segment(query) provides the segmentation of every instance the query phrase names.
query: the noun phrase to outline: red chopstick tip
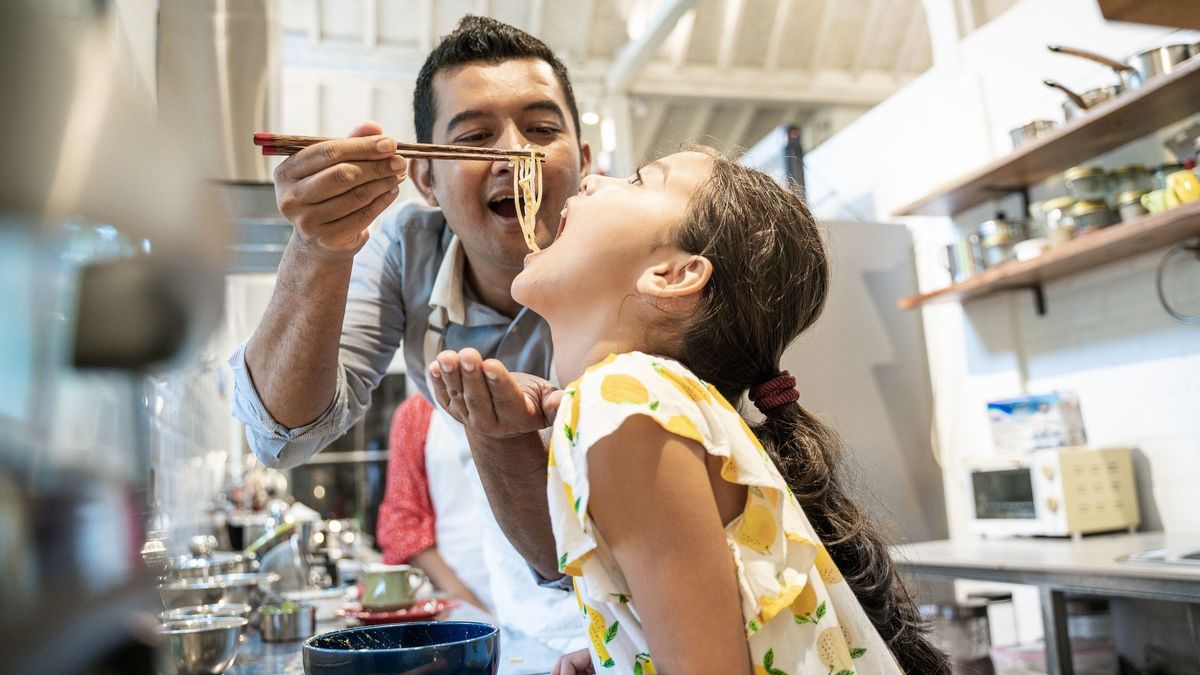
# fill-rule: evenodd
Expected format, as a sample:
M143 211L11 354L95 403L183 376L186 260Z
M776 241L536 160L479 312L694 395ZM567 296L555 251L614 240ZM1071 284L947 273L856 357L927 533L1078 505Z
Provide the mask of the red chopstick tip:
M262 146L269 144L274 140L275 136L274 134L263 132L258 132L253 134L254 142L255 145Z
M272 145L262 145L261 148L263 156L277 156L287 154L279 151L278 146Z

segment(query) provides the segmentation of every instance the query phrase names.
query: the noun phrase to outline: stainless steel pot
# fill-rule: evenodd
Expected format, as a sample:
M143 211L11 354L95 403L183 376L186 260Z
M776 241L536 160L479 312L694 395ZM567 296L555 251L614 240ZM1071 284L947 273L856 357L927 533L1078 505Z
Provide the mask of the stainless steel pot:
M1118 77L1120 81L1122 89L1133 89L1140 85L1142 81L1137 70L1131 66L1097 53L1081 49L1058 45L1048 45L1049 50L1056 53L1074 56L1090 60L1111 68Z
M1014 149L1039 138L1048 135L1057 127L1057 123L1051 120L1033 120L1009 131L1009 135Z
M312 637L316 632L316 606L305 603L289 603L282 605L269 605L263 607L259 619L259 628L263 641L270 642L296 641Z
M174 609L187 606L206 605L220 603L248 604L255 608L260 605L265 594L272 592L272 586L278 582L278 575L257 573L237 573L197 579L187 579L160 585L159 592L166 609Z
M1185 43L1175 43L1161 46L1139 52L1127 58L1122 62L1087 50L1057 45L1047 46L1053 52L1087 59L1111 68L1119 76L1123 89L1134 89L1156 77L1173 72L1177 66L1198 53L1196 45Z
M1056 81L1047 79L1043 83L1049 87L1055 88L1067 95L1068 100L1063 102L1062 106L1066 120L1071 120L1092 108L1115 97L1122 91L1120 85L1113 85L1089 90L1080 94Z
M240 554L228 551L215 551L216 537L209 535L199 535L192 538L189 542L190 555L179 556L171 559L167 569L168 577L176 579L188 579L206 577L247 571L245 558Z

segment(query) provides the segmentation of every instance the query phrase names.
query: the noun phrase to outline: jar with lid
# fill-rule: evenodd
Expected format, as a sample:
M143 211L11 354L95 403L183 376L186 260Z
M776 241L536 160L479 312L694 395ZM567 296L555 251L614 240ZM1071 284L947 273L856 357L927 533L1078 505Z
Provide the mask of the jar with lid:
M1115 195L1135 191L1149 191L1154 189L1154 178L1152 173L1145 167L1141 165L1127 165L1113 170L1109 175L1111 193Z
M1102 201L1107 199L1108 192L1107 175L1104 170L1098 167L1079 166L1066 171L1064 175L1064 182L1071 196L1080 201Z
M1116 206L1122 222L1127 222L1148 214L1148 210L1142 205L1141 200L1142 196L1148 193L1144 190L1136 190L1132 191L1126 191L1119 194L1116 200Z
M1045 235L1051 247L1067 242L1075 236L1075 225L1069 213L1070 209L1076 204L1075 200L1070 197L1060 197L1042 203L1042 217L1045 222Z
M1153 174L1154 178L1152 189L1166 189L1166 177L1185 168L1184 164L1176 163L1165 163L1156 167Z
M1002 217L986 221L979 226L978 232L984 252L986 264L989 268L1014 257L1013 246L1028 237L1026 223L1022 221L1005 219Z
M1106 202L1099 200L1087 200L1078 202L1068 211L1074 223L1076 236L1098 229L1109 226L1118 222L1117 216L1108 206Z

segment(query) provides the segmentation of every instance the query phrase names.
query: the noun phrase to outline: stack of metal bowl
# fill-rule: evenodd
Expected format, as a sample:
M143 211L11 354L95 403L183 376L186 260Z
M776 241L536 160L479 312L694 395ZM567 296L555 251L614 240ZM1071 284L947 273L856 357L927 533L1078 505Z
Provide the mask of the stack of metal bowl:
M168 644L169 664L178 675L219 675L231 667L236 657L241 632L248 622L247 618L234 616L202 616L164 621L160 629Z

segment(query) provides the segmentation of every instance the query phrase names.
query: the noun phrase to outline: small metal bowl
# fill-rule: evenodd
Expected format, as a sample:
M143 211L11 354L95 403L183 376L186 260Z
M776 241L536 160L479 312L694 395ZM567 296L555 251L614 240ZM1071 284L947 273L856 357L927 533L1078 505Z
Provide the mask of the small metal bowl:
M241 631L248 623L247 619L239 617L221 617L212 616L168 621L161 626L160 632L167 640L171 664L179 675L219 675L229 669L235 660Z
M306 603L289 602L281 605L264 605L259 616L259 629L263 640L267 642L282 642L304 640L316 634L316 606Z

